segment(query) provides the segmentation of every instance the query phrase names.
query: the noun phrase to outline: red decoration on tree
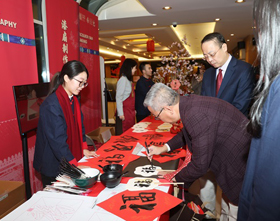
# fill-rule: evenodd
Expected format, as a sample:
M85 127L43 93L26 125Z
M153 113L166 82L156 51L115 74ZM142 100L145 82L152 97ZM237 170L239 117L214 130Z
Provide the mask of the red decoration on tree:
M113 78L119 78L119 72L122 65L125 59L125 57L123 54L121 57L121 62L119 64L118 68L117 68L113 70L111 70L111 74Z
M154 44L154 40L150 39L147 41L147 51L150 52L154 52L155 50Z

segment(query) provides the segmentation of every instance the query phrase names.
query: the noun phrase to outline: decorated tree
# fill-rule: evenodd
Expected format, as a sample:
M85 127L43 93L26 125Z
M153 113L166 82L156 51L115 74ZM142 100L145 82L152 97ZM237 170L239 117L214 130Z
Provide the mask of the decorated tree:
M156 82L163 82L166 77L170 79L166 84L170 86L180 94L192 93L191 84L191 77L198 77L193 72L193 66L196 64L191 64L190 59L191 55L185 47L185 45L188 45L186 37L185 35L181 42L173 42L169 47L171 53L167 56L162 56L161 59L162 66L156 70L154 78Z

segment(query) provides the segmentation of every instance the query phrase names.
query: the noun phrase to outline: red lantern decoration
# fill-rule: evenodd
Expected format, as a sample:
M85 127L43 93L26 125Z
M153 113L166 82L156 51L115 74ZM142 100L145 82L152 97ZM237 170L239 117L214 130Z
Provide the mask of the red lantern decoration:
M154 44L154 40L151 39L147 41L147 52L154 52L155 50Z

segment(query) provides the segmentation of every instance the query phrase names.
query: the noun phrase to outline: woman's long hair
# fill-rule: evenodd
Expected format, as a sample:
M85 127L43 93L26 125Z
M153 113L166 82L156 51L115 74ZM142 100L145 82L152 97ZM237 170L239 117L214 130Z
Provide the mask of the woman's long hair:
M70 80L74 78L76 76L83 72L86 72L87 76L88 79L89 75L89 74L87 69L83 63L79 61L73 60L64 64L62 68L61 72L57 72L52 78L50 84L50 90L49 94L50 94L56 91L59 85L65 84L64 83L64 76L67 75Z
M122 65L120 69L120 75L122 76L126 76L129 81L132 81L132 68L136 66L137 66L137 62L135 60L131 59L125 59L125 60Z
M247 128L250 133L255 137L259 137L261 134L261 117L263 109L264 104L267 98L271 85L275 79L280 73L280 63L279 61L280 51L280 0L255 0L254 2L253 13L255 25L255 37L257 45L258 53L258 59L260 59L260 76L255 89L254 92L256 96L255 101L251 108L250 113L251 120Z

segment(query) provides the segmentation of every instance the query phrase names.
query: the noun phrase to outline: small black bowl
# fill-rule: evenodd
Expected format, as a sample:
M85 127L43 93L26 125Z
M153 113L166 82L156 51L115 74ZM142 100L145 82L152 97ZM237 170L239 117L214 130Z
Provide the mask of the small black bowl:
M115 171L109 171L104 173L100 176L100 180L102 184L109 188L113 188L117 186L120 182L123 174L119 172Z
M115 171L121 173L122 173L123 169L123 166L120 164L110 164L105 166L101 169L103 169L104 173L110 171Z

